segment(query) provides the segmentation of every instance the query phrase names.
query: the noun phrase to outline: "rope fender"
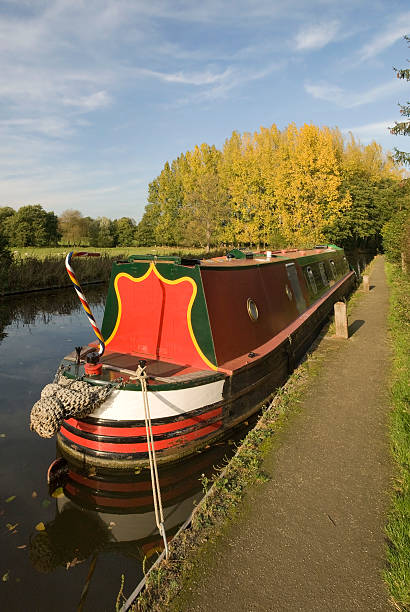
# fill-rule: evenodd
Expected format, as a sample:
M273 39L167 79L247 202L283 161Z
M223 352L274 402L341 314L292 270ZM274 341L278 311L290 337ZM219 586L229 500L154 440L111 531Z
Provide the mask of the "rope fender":
M58 432L64 420L72 417L83 418L87 416L102 404L112 392L114 388L111 384L102 387L89 384L85 381L66 378L59 369L53 383L46 385L41 392L41 398L33 406L30 416L30 429L43 438L51 438Z

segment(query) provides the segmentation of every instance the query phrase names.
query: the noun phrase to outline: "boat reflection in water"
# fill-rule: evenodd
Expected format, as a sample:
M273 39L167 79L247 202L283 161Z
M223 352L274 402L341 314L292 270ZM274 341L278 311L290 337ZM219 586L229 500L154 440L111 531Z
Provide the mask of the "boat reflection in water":
M163 542L155 522L150 471L146 469L129 472L109 470L76 464L64 457L59 457L49 468L50 496L56 499L56 514L54 519L44 525L38 525L30 540L30 560L39 572L49 573L60 567L70 568L87 560L91 561L90 571L86 581L90 580L97 556L101 553L115 552L136 559L139 570L134 574L137 581L163 551ZM166 532L169 542L203 495L202 478L211 478L216 466L222 466L226 458L233 454L237 443L246 433L247 426L236 431L232 437L192 456L188 460L159 467L159 477Z

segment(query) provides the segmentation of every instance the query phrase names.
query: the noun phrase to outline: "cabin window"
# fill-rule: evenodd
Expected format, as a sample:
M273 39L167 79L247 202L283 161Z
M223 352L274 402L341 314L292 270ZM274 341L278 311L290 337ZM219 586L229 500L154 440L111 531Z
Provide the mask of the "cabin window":
M306 272L309 284L313 293L317 293L317 287L312 268L311 267L307 267Z
M329 284L325 269L324 264L325 263L321 262L319 264L319 269L323 285L326 286Z
M285 285L285 290L288 298L291 302L293 298L293 296L292 292L288 284Z
M344 263L344 268L347 272L349 269L349 265L346 257L344 255L343 259Z
M332 275L334 280L336 280L337 276L337 272L335 262L332 260L330 260L330 267Z
M253 299L249 298L248 297L247 304L247 308L248 314L252 321L257 321L259 315L257 306Z

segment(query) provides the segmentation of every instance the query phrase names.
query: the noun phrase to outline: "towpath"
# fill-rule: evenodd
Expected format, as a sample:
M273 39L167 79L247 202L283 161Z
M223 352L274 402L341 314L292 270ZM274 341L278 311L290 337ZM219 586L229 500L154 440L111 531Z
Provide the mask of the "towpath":
M326 352L317 377L311 380L299 413L293 416L267 457L264 467L271 480L249 493L242 517L231 526L216 546L212 560L205 561L200 581L189 586L184 610L191 612L328 611L392 611L381 576L384 560L384 540L383 531L388 505L388 493L392 472L388 444L388 375L390 364L390 351L387 335L388 294L382 257L377 257L371 272L371 292L362 295L349 319L353 333L349 340L325 338L317 350Z

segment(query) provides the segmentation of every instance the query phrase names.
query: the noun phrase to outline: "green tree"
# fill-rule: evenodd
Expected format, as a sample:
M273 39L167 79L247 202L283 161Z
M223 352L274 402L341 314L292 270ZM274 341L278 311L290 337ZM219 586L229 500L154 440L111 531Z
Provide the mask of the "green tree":
M0 223L2 227L5 221L16 214L16 210L9 206L3 206L5 207L0 207Z
M152 246L156 245L156 240L158 220L160 212L160 206L159 202L152 201L147 204L142 218L136 229L136 241L139 246Z
M109 218L105 217L101 217L96 219L90 228L90 244L93 246L110 248L110 247L114 246L115 239L114 224Z
M132 246L134 242L135 238L136 230L136 226L135 222L132 218L126 217L122 217L122 218L115 220L114 223L115 241L118 246Z
M390 132L395 135L403 135L407 136L410 135L410 119L404 119L403 121L395 122L395 127L390 128ZM401 151L395 148L394 158L398 163L410 165L410 153ZM410 80L410 69L399 69L393 68L396 73L397 78L401 79ZM399 103L400 113L404 118L410 118L410 101L403 105ZM410 47L410 36L405 36L404 38Z
M404 179L396 188L394 196L396 207L395 213L391 214L383 226L381 231L383 238L383 246L388 260L397 263L401 261L403 272L407 272L410 260L410 179Z
M36 246L40 247L57 245L60 238L60 234L58 230L58 217L52 212L46 212L40 204L23 206L19 209L15 215L9 217L8 225L9 238L9 242L16 246Z
M0 226L3 237L9 244L10 240L10 231L11 227L12 219L16 213L16 210L9 206L0 207Z
M183 188L181 180L180 167L183 160L179 158L173 161L171 165L167 162L158 178L158 185L157 196L160 207L160 213L156 229L156 239L159 244L175 245L181 243L181 231L179 220L180 213L183 206L184 198Z

